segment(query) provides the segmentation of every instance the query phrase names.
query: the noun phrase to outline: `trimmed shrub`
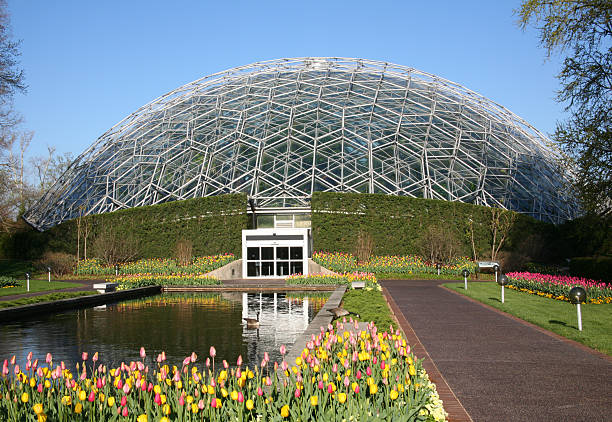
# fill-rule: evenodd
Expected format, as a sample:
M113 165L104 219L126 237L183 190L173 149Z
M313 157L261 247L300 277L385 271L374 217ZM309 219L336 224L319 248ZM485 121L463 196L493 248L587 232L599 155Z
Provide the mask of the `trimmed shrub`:
M612 257L599 256L601 257L581 257L573 258L570 262L570 274L574 276L588 278L608 282L612 282Z

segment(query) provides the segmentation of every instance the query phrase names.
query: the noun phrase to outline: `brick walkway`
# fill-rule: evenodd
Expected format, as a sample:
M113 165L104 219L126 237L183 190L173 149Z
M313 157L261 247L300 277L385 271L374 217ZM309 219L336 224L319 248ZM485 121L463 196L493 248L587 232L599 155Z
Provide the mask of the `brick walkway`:
M474 421L612 421L612 361L554 336L549 335L531 326L439 287L440 281L383 281L386 292L393 300L435 366ZM460 415L460 408L449 412L452 420L465 420ZM424 357L416 350L417 356Z

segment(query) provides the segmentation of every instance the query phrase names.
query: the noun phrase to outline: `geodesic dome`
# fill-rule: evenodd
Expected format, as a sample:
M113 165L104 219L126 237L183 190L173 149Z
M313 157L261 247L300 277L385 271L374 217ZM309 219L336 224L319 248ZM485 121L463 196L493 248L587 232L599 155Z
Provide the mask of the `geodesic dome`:
M259 208L286 207L308 207L312 191L379 193L465 202L515 210L546 221L560 222L574 216L574 201L566 194L568 174L560 164L560 154L541 133L507 109L455 83L412 68L370 60L339 58L296 58L261 62L216 73L181 87L145 105L103 134L75 160L58 182L23 217L41 231L74 217L191 198L246 191Z

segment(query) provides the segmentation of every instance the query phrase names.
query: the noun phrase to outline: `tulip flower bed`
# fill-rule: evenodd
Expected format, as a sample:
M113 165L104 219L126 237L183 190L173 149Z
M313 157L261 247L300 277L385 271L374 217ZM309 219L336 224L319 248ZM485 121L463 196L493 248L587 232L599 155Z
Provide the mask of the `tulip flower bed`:
M420 257L415 255L399 256L377 256L371 257L367 262L358 262L354 255L343 253L333 253L320 251L313 253L313 260L324 267L337 272L346 272L359 271L373 273L379 276L387 274L402 274L406 275L423 274L437 274L438 269L435 264L425 261ZM464 269L468 269L472 273L476 271L477 264L466 257L456 258L450 265L442 265L440 269L440 275L449 276L455 276L459 277Z
M236 257L232 254L219 254L221 255L204 256L196 258L191 264L185 265L180 265L175 259L146 259L120 264L118 269L119 275L150 274L168 275L177 274L202 274L207 273L223 266L233 261ZM76 273L79 275L115 275L115 268L112 266L104 266L99 259L89 259L78 262Z
M140 352L141 360L108 367L98 363L97 352L89 361L86 353L82 355L83 362L74 370L54 363L49 353L43 365L30 354L24 369L15 364L15 358L3 363L0 385L0 420L47 421L198 421L263 420L270 421L293 420L399 420L444 421L446 416L441 400L419 361L410 352L410 347L398 332L379 332L372 322L366 332L345 331L342 323L337 323L336 330L331 325L312 338L295 362L270 363L266 354L260 365L249 368L243 364L241 356L232 368L225 360L221 366L215 361L216 351L212 346L205 365L198 365L195 353L185 358L179 368L165 363L165 353L161 353L154 362L148 361L143 347ZM285 347L281 345L281 355L286 353Z
M307 275L295 274L286 278L286 283L292 285L341 285L346 284L350 286L353 281L361 281L365 282L365 287L369 289L376 288L380 290L380 287L374 274L363 272L351 272L353 273L335 274L322 274L316 273Z
M137 274L139 275L127 276L122 276L112 279L108 279L107 282L113 282L118 283L117 290L122 290L134 288L158 285L163 286L199 286L220 285L221 283L219 279L215 277L199 274L201 275L192 275L188 274L184 275L170 275L148 274Z
M21 285L21 282L11 277L1 276L0 279L0 288L7 288L19 286Z
M509 280L509 287L515 290L563 301L569 301L569 291L576 286L582 286L587 292L587 303L596 304L607 304L612 303L612 287L605 283L599 281L576 277L563 276L524 272L507 273Z

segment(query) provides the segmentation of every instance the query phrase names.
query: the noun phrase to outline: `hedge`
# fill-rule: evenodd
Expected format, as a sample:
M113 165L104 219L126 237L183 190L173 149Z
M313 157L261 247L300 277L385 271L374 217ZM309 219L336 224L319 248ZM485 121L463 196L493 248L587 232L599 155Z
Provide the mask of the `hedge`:
M574 276L578 276L606 282L612 282L612 257L608 256L600 256L598 257L580 257L572 258L570 262L570 274Z
M459 244L459 254L472 257L470 233L470 219L472 220L476 249L480 258L490 257L490 246L491 236L490 227L491 213L490 208L466 203L393 196L380 194L366 194L315 192L312 198L312 225L314 248L317 250L354 253L359 233L366 232L370 234L373 240L373 255L406 255L419 253L418 244L424 230L431 225L438 225L452 231ZM548 240L554 232L554 225L541 222L522 214L518 214L504 249L509 250L520 248L530 235L543 237Z
M91 233L88 238L88 257L92 257L91 250L94 238L104 230L110 230L125 237L131 237L138 242L139 258L158 258L172 256L178 240L188 240L192 242L194 256L213 255L223 253L232 253L239 257L241 253L241 231L247 227L247 195L240 193L176 201L155 205L128 209L84 217L81 224L90 223ZM76 254L77 244L77 219L72 219L41 233L25 226L13 235L2 239L4 255L10 258L37 259L47 250ZM84 245L81 238L81 251Z

